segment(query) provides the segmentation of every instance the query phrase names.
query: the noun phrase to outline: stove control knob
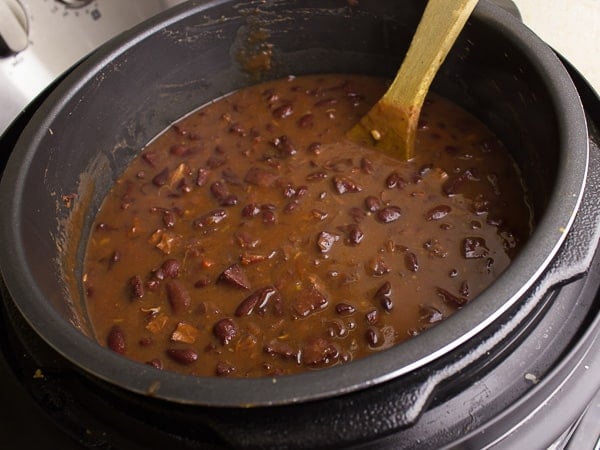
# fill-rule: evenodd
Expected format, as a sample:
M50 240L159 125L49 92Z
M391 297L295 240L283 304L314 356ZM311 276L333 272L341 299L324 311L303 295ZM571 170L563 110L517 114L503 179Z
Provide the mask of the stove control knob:
M0 0L0 55L6 56L17 53L25 49L28 45L28 26L26 13L17 0Z
M92 2L94 0L56 0L64 4L68 7L71 8L80 8L85 6Z

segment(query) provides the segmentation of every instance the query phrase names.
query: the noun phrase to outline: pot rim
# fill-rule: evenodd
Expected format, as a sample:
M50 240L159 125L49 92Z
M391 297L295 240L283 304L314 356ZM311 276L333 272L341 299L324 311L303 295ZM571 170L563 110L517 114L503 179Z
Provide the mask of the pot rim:
M94 340L84 335L59 314L48 302L40 301L45 296L27 268L27 259L20 244L26 240L20 231L22 205L19 201L25 189L25 171L34 155L36 146L64 104L71 98L110 61L165 27L227 1L216 0L208 2L189 2L175 7L136 27L100 48L70 74L49 97L38 111L17 144L8 162L0 185L1 229L0 266L5 283L14 302L31 327L54 349L78 368L104 381L133 392L183 404L229 407L282 405L337 396L379 384L408 373L427 364L468 341L495 321L518 301L547 267L565 239L577 212L583 194L588 164L588 140L585 116L577 91L563 65L551 49L512 15L484 0L480 1L473 14L474 18L501 31L531 59L536 69L545 74L544 80L553 100L559 124L561 149L569 149L569 156L559 163L556 186L547 209L526 245L501 276L471 303L442 323L407 341L377 354L345 364L318 371L273 378L229 379L214 377L195 377L157 369L125 358L101 346ZM558 216L565 223L555 223Z

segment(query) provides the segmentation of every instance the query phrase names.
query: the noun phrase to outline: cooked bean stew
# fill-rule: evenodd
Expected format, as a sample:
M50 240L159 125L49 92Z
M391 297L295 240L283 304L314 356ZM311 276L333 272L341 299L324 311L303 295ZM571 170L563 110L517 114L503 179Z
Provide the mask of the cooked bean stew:
M157 368L202 376L254 377L284 375L341 364L389 348L437 324L477 297L508 265L532 231L532 217L518 169L500 141L476 119L441 97L430 94L421 116L414 159L405 163L348 141L344 135L385 91L385 80L360 76L327 75L291 77L243 89L197 110L168 128L144 149L114 185L97 216L86 253L84 281L89 309L99 341L114 351Z

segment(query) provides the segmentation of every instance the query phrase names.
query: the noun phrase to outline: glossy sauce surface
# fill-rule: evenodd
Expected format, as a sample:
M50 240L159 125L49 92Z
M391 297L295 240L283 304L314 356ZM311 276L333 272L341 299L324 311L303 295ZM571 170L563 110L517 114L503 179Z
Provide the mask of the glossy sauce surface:
M477 120L443 98L431 94L421 116L415 159L406 163L349 142L344 135L385 91L385 80L360 76L327 75L288 78L246 88L191 113L150 143L117 181L98 214L86 254L84 280L90 314L100 343L126 356L159 368L191 374L246 377L289 374L343 363L389 348L444 320L486 288L507 266L533 230L531 213L517 168L502 144Z

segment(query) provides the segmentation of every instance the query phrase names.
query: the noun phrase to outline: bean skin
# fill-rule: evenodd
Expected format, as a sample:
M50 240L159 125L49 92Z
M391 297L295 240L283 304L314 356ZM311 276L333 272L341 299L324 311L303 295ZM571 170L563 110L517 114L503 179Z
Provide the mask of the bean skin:
M468 303L468 299L461 297L457 296L442 288L436 286L436 293L441 297L444 302L452 305L456 307L461 307Z
M317 240L317 245L320 252L325 253L329 252L333 246L333 245L340 237L336 235L325 231L318 234Z
M196 181L196 185L199 187L204 186L208 181L210 175L210 171L208 169L200 168L197 172Z
M347 303L340 303L336 304L335 309L336 313L343 316L350 315L354 313L356 309L355 308L355 307Z
M224 220L227 216L227 212L222 209L217 209L210 212L196 219L193 223L194 227L201 229L207 229L211 226L219 223Z
M366 320L369 324L373 325L377 323L379 319L379 314L377 310L378 309L373 309L368 312L365 315Z
M378 333L374 328L370 327L366 330L365 334L365 338L367 343L370 347L377 347L379 344L380 339Z
M127 348L125 336L123 329L118 325L113 325L110 330L107 337L107 342L108 348L117 353L121 354L125 354Z
M171 278L176 278L179 276L181 265L178 260L174 259L169 259L164 261L161 267L164 272L165 276Z
M335 189L338 194L354 193L362 191L362 186L357 183L348 177L344 176L335 176L333 179L333 184Z
M215 375L220 376L226 376L232 374L236 372L236 367L231 364L223 361L219 361L216 365L215 370Z
M484 258L488 256L489 250L484 239L479 237L468 237L463 240L461 249L464 259L473 259Z
M378 197L373 196L369 196L365 198L365 206L368 212L374 213L380 209L381 207L381 202Z
M426 214L424 218L428 221L436 220L440 220L447 216L451 211L451 207L447 205L439 205L429 210Z
M379 302L384 311L389 312L393 309L393 302L391 297L392 291L390 282L387 281L381 285L374 295L374 299Z
M276 288L272 286L268 286L254 292L240 303L236 309L235 314L238 317L252 314L255 309L258 310L265 308L272 297L279 294Z
M292 104L288 103L286 103L273 110L272 114L274 118L282 119L288 117L292 115L294 111Z
M233 320L229 318L225 318L220 320L214 325L213 330L213 334L218 338L222 345L226 345L230 343L233 338L238 334L237 326Z
M401 175L396 172L391 172L393 173L389 174L385 181L386 187L389 189L400 188L400 189L405 187L407 183L406 182Z
M307 128L311 128L314 124L314 115L310 113L306 113L308 114L305 114L299 119L297 123L298 127L305 129Z
M155 186L160 187L164 186L167 182L169 174L169 169L165 168L152 179L152 182Z
M157 358L155 358L147 362L145 363L157 369L158 369L162 370L164 366L161 360Z
M397 221L401 216L401 209L396 206L387 206L377 211L376 216L377 220L382 223L389 223Z
M194 349L190 348L170 348L166 352L169 358L178 363L184 365L190 365L198 360L198 353Z
M174 313L182 313L186 311L190 308L191 302L191 298L189 293L182 283L176 280L173 280L168 282L166 286L168 299L172 309Z
M415 273L419 270L419 263L416 254L415 254L411 252L406 252L405 255L404 260L405 258L405 264L408 270Z
M444 318L443 314L436 308L432 306L424 305L420 305L419 309L419 313L420 321L424 322L428 324L433 324L442 321Z
M129 281L130 291L130 298L135 299L139 299L143 298L145 293L144 290L144 284L142 278L138 275L134 275L136 276L131 277Z
M354 224L353 224L348 227L348 234L347 243L350 245L355 246L359 245L362 241L364 237L364 233L363 232L359 227L358 225Z

